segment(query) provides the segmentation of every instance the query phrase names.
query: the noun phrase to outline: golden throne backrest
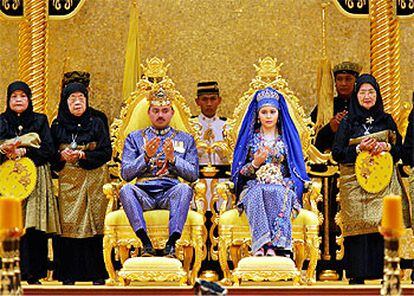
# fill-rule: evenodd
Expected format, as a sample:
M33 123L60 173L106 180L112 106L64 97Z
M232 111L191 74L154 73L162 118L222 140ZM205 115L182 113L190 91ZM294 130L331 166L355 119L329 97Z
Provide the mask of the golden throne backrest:
M229 142L232 149L233 150L245 113L256 91L269 87L273 88L280 92L284 97L288 106L290 114L298 131L302 143L302 147L305 158L309 158L314 132L313 126L310 117L306 116L298 98L295 95L289 88L287 82L280 74L280 69L283 64L278 64L277 59L275 58L267 57L263 59L259 59L258 65L254 65L256 72L256 77L251 81L249 89L243 93L233 114L232 119L227 122L226 129L227 133L226 137Z
M124 142L129 133L135 130L143 129L151 125L148 114L149 103L147 100L148 94L157 87L161 87L165 90L173 94L173 100L172 105L175 112L170 124L174 128L195 135L196 133L195 129L188 119L191 117L190 109L184 98L176 88L174 83L167 73L169 65L165 65L165 61L156 57L146 60L147 66L141 65L144 73L141 79L137 82L135 91L131 93L129 97L123 102L121 109L120 116L114 120L111 126L111 140L113 148L113 155L114 159L121 159ZM119 175L119 170L110 172L115 175Z

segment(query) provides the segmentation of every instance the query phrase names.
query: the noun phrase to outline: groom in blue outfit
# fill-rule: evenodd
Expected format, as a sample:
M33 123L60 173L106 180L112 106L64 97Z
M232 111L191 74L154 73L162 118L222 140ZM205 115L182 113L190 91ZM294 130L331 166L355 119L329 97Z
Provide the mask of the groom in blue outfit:
M184 132L176 130L169 126L174 111L171 103L172 95L161 88L151 92L148 99L150 104L148 114L152 125L145 129L131 132L126 138L122 157L122 165L121 174L123 179L128 182L137 178L136 184L125 184L120 191L120 198L127 216L136 234L140 239L143 245L142 256L155 256L155 251L148 236L143 212L155 209L166 209L170 210L169 225L169 237L163 254L168 257L175 257L175 243L180 237L186 220L193 194L192 188L188 185L179 181L178 177L190 182L197 181L199 172L198 157L195 141L192 136Z

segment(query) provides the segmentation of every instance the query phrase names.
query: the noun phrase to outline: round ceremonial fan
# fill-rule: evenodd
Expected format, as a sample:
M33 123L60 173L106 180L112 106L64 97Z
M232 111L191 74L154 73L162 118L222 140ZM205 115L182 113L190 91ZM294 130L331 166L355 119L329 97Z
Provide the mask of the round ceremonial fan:
M391 154L387 152L383 152L377 155L372 155L366 151L362 151L357 157L355 165L355 171L357 180L360 186L366 191L370 193L376 193L380 192L386 188L390 183L393 171L393 160Z
M4 197L9 197L17 199L22 200L26 198L31 194L35 187L37 179L36 167L32 160L26 157L14 160L8 160L0 165L0 194Z

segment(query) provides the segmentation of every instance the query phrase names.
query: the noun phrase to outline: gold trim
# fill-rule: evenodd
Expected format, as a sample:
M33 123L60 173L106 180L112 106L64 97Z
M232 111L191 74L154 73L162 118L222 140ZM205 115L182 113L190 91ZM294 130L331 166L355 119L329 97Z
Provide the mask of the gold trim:
M65 20L73 17L73 16L77 14L84 4L86 0L80 0L79 4L75 9L75 10L70 13L70 14L62 16L49 16L49 11L47 11L48 19L51 20ZM9 16L2 13L0 13L0 19L11 20L20 20L20 21L24 20L25 17L23 16ZM26 10L27 5L24 5L23 9ZM38 0L38 2L42 2L44 1L40 1ZM27 4L25 0L24 4ZM26 11L24 11L24 14L26 14ZM49 0L47 2L49 5Z
M79 4L78 5L75 9L74 11L73 11L69 14L62 16L49 16L49 19L52 20L66 20L70 18L71 18L77 14L82 7L86 1L87 0L80 0Z
M352 14L344 10L341 6L337 1L338 0L333 0L334 3L338 10L344 15L351 18L361 19L365 19L369 18L369 15L367 14L361 15L363 14L359 15ZM371 1L369 0L362 0L365 1Z
M9 20L22 20L25 18L22 16L10 16L5 14L1 12L0 13L0 19ZM21 4L19 3L23 1L17 0L13 0L12 6L8 8L12 8L13 10L17 10L18 7L15 7L15 5L17 6ZM10 4L5 2L8 0L2 0L3 7L4 5L7 11L7 4L10 5Z

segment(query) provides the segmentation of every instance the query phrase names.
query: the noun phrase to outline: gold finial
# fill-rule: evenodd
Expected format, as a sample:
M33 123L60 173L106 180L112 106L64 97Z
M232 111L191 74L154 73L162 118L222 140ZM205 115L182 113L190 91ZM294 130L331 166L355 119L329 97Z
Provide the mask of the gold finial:
M165 65L165 61L164 59L160 59L156 57L152 57L154 58L147 58L146 61L147 67L142 64L141 65L143 72L146 77L155 77L153 78L165 77L169 68L170 64Z
M266 57L263 59L259 59L259 64L258 66L254 64L255 69L257 73L257 76L264 77L279 77L280 75L280 69L284 63L280 63L278 66L277 63L278 63L276 58Z

